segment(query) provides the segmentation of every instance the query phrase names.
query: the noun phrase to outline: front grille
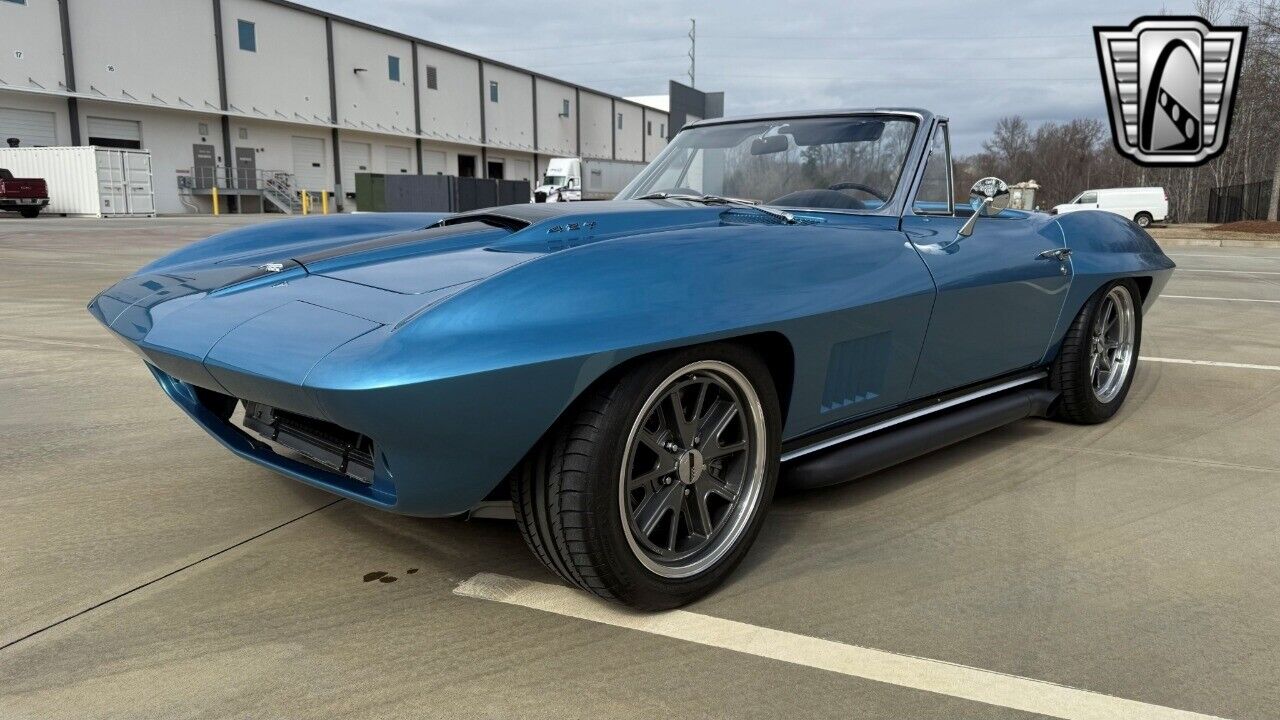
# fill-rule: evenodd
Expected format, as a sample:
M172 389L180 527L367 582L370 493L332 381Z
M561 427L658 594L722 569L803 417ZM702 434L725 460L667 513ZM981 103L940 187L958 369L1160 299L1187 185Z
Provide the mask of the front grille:
M326 469L342 474L366 484L372 483L374 471L373 442L365 436L332 423L300 415L251 401L244 401L245 409L244 426L265 438L295 451Z

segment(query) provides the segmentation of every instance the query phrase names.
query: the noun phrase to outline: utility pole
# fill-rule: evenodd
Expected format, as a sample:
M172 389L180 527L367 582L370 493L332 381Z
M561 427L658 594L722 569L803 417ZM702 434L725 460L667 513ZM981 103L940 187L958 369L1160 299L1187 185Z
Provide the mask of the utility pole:
M695 62L696 64L696 19L690 18L691 28L688 34L690 41L690 48L688 53L689 61L689 69L688 73L691 87L696 87Z

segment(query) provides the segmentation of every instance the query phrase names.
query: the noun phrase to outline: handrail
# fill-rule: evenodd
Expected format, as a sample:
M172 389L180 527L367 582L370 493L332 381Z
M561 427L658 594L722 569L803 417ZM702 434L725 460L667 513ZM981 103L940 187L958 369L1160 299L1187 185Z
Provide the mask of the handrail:
M292 214L302 210L303 202L292 173L280 170L246 169L202 166L178 170L179 187L185 192L217 189L222 191L237 190L258 192L283 212Z

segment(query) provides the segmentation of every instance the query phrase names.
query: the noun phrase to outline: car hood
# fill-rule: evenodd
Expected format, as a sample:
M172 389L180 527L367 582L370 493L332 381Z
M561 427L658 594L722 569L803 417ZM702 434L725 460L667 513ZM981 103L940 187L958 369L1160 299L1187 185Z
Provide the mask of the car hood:
M219 246L217 237L198 243L198 253L188 248L155 262L96 296L89 309L102 323L135 342L153 337L158 324L184 323L184 333L214 336L228 331L230 326L294 300L350 314L378 324L393 324L421 311L423 307L517 265L585 245L619 237L701 225L721 224L726 208L667 202L635 202L569 203L516 205L457 215L429 217L430 227L405 230L422 218L375 218L375 231L369 231L369 223L347 219L296 224L263 225L256 235L228 234ZM344 224L351 227L346 235L334 231Z
M555 203L511 205L444 218L437 226L414 232L387 236L290 256L308 273L405 294L427 293L455 285L479 281L514 266L550 254L613 238L694 226L720 224L725 208L665 202L638 201L579 204Z

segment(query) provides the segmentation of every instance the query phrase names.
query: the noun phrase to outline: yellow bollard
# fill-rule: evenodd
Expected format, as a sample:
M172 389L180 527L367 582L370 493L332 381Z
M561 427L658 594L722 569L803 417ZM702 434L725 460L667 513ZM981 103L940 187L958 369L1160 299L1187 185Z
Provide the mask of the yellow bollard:
M215 185L212 189L212 208L213 216L218 217L220 214L218 189Z
M328 192L322 192L322 215L329 215L328 202Z
M304 216L309 214L309 192L303 189L301 197L301 205L302 213Z

